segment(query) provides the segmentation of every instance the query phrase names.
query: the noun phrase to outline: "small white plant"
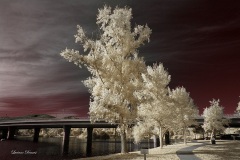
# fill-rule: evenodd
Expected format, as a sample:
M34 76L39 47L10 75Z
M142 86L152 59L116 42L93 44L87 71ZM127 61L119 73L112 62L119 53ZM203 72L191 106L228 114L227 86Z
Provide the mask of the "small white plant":
M224 108L219 104L220 102L220 100L215 100L214 98L211 102L210 100L210 107L204 109L203 115L204 119L204 122L203 127L206 133L207 132L211 132L211 134L210 138L212 138L214 135L216 131L223 130L226 128L223 126L228 124L228 120L226 119L224 119L224 114L223 110Z

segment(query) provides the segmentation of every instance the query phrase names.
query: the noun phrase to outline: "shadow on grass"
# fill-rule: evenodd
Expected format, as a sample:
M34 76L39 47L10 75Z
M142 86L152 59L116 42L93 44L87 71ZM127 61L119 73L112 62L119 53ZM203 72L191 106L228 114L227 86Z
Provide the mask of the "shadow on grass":
M236 141L216 141L216 144L214 145L210 144L206 144L204 147L200 147L192 152L196 155L196 156L201 158L203 154L204 155L206 155L203 157L212 156L217 158L215 159L224 160L228 159L231 160L239 160L240 158L240 151L239 153L240 146L240 142Z
M126 160L139 159L143 159L144 157L144 155L143 154L135 153L131 153L123 154L120 153L111 155L104 156L100 156L84 158L84 159L89 160ZM173 157L177 155L174 153L167 153L165 154L147 154L146 157L147 159L156 160L168 159L167 157L171 156Z

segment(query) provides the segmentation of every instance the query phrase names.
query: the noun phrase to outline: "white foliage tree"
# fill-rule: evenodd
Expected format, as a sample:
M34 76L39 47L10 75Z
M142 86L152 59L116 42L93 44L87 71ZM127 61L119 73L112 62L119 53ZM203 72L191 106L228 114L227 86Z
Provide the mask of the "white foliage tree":
M240 100L239 102L235 112L239 114L240 114Z
M211 138L213 137L216 131L224 130L226 128L223 126L228 124L228 120L224 118L224 113L223 109L225 109L219 104L220 102L220 100L215 100L214 98L211 102L210 100L210 107L204 109L203 115L204 119L204 122L203 127L206 133L207 132L211 132Z
M139 107L139 118L140 122L136 125L134 129L134 133L135 141L137 142L141 139L138 137L144 136L145 131L148 135L151 130L151 133L159 136L160 144L160 148L164 147L163 146L163 133L169 128L172 116L171 115L171 109L169 106L168 88L167 87L170 81L170 76L166 70L164 68L162 64L156 65L158 64L154 64L153 67L149 66L147 67L147 71L144 75L143 73L142 76L144 84L142 89L137 92L135 92L135 96L141 101L141 103Z
M174 105L173 110L174 108L174 112L172 112L174 118L173 122L175 130L179 130L183 131L184 144L188 143L187 142L186 137L187 128L192 125L196 124L196 123L195 119L198 114L198 110L195 105L194 106L193 100L190 96L190 95L186 90L184 87L176 87L178 88L171 90L173 91L169 91L169 95Z
M93 76L83 82L88 87L91 94L89 113L92 121L102 120L102 119L110 123L119 122L119 130L121 137L121 152L123 153L127 152L126 143L126 131L129 123L136 119L137 113L138 99L133 96L133 94L139 87L141 78L141 74L146 68L143 59L138 57L137 48L144 44L145 41L149 41L149 38L151 31L147 25L143 26L139 25L132 29L131 26L131 22L132 16L131 9L127 8L116 8L113 10L109 7L105 6L103 9L99 9L99 12L97 16L97 23L100 28L100 35L99 39L93 40L87 37L81 26L78 26L78 31L76 36L75 34L76 41L82 45L87 55L80 54L79 51L67 49L61 52L61 55L66 59L81 67L83 64Z

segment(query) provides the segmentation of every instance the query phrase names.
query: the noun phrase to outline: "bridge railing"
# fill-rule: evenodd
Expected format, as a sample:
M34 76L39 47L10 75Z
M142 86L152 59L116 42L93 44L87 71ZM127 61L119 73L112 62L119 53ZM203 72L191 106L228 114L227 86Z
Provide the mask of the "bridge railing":
M227 118L240 118L240 114L236 113L234 114L224 114L224 117ZM205 118L201 115L199 115L194 118L198 119Z
M227 118L240 118L240 114L236 113L234 114L225 114L224 117Z

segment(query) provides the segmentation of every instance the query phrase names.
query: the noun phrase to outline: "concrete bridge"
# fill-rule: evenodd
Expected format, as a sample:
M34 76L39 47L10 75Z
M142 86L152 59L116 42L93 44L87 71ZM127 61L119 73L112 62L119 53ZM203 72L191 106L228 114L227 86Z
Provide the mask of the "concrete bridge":
M39 134L41 128L63 128L64 130L63 140L62 145L62 154L68 154L69 142L69 140L71 128L87 128L87 141L86 154L87 156L91 156L92 152L92 134L93 128L116 128L118 124L110 124L104 121L100 121L95 123L91 123L89 119L22 119L20 120L4 120L0 121L0 129L2 132L2 138L10 140L14 139L14 135L16 130L19 129L34 129L33 142L38 142Z
M0 129L2 132L2 138L10 140L15 138L14 137L15 131L18 129L34 129L34 133L33 140L34 142L38 142L39 134L41 128L62 128L64 129L64 133L62 147L63 148L62 152L63 154L67 154L68 153L69 143L70 132L71 128L87 128L87 141L86 154L87 156L91 156L92 149L92 136L93 128L116 128L118 124L110 124L104 121L94 122L96 123L91 123L89 119L86 118L82 119L55 119L57 118L49 119L36 119L32 118L34 119L29 119L7 120L1 120L0 123ZM224 117L230 119L230 121L229 126L225 126L228 127L235 127L239 128L240 126L240 116L226 116ZM199 116L200 117L196 117L196 121L197 121L199 125L202 125L204 121L203 117Z
M232 115L224 115L224 119L225 118L230 120L229 124L224 127L239 128L240 128L240 115L236 114ZM204 118L201 116L196 117L195 119L198 123L199 125L203 125L204 121Z

